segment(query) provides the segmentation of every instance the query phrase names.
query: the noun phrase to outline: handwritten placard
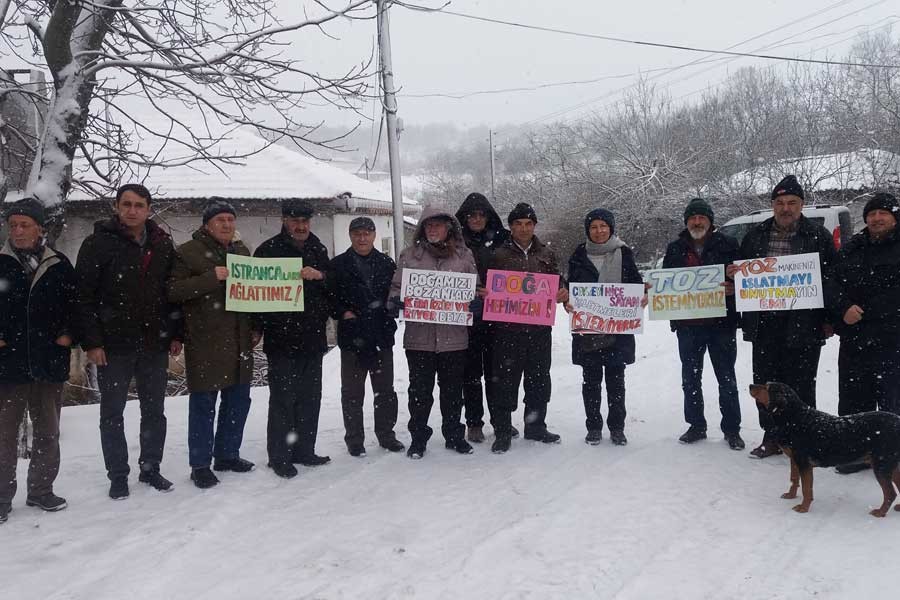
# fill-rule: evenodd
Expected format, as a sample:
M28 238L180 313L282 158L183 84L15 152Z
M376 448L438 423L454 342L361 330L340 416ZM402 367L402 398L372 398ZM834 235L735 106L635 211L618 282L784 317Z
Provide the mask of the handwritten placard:
M401 283L401 297L404 301L403 320L417 322L467 326L473 324L473 316L469 309L469 304L475 296L477 280L477 275L473 274L413 269L403 269Z
M227 254L226 261L228 276L226 282L226 310L236 312L304 312L304 283L300 275L303 266L301 258L257 258L233 254Z
M746 260L735 263L739 269L735 276L735 287L737 310L742 312L820 309L824 307L824 300L821 273L820 258L818 253L804 254Z
M589 334L609 334L618 335L643 333L643 312L642 301L644 294L644 284L600 283L593 284L581 283L571 283L569 287L569 302L573 310L570 316L570 329L572 333Z
M486 284L488 294L485 300L483 316L484 320L537 325L554 325L556 309L556 297L559 287L559 276L557 275L498 270L491 269L487 271Z
M676 320L726 317L727 313L724 283L725 273L723 265L708 265L704 266L651 270L645 274L645 279L650 286L648 290L649 314L650 320Z

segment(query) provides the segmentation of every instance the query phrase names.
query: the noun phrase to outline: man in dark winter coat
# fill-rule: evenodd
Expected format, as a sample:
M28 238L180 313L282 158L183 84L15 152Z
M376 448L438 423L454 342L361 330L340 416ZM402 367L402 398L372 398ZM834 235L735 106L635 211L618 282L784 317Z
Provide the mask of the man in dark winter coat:
M129 184L117 190L114 217L95 223L94 232L85 239L79 252L76 269L79 277L78 294L83 347L89 360L97 366L100 395L100 426L101 444L110 485L109 496L117 501L129 497L128 476L130 471L123 416L131 380L136 379L141 414L140 435L139 480L162 492L170 491L173 485L160 474L167 426L164 408L169 354L176 357L181 351L179 312L167 299L166 282L174 260L174 247L170 236L150 219L151 194L143 185Z
M326 324L330 311L326 279L329 275L329 260L326 248L311 230L313 209L307 202L289 201L282 204L282 231L262 244L253 256L267 258L300 258L303 262L301 276L304 282L304 312L262 313L257 317L261 325L268 364L268 378L270 391L267 436L269 465L279 477L290 478L297 474L294 463L310 466L324 465L330 461L329 456L316 456L315 451L322 391L322 360L327 349Z
M393 350L395 333L397 326L387 301L396 266L391 258L375 249L376 230L374 222L369 217L357 217L351 221L349 228L351 248L333 259L331 265L333 304L333 315L337 323L338 345L341 351L341 396L346 445L350 454L357 457L365 456L363 410L366 377L370 376L374 399L375 433L381 447L393 452L403 451L405 447L396 437L394 430L398 413L398 401L393 384Z
M826 309L749 312L742 314L741 324L745 340L753 343L753 379L756 384L778 381L789 385L808 406L816 407L816 380L820 354L826 338L833 333ZM814 223L802 215L804 192L794 175L787 175L772 191L773 216L751 229L744 238L739 253L741 259L747 259L813 253L819 253L823 284L827 286L837 257L832 237L824 227ZM759 410L760 425L766 433L761 444L750 453L755 457L764 458L781 453L770 431L770 419L764 410ZM732 278L737 268L733 264L727 268L727 275Z
M42 205L33 199L27 198L11 204L5 213L10 235L0 251L0 342L0 524L6 522L17 487L16 478L18 428L27 408L33 423L33 450L28 472L26 505L56 512L67 507L66 500L53 494L53 485L60 465L59 428L62 388L69 375L70 348L73 343L75 324L75 272L67 258L45 244L43 235L44 213Z
M671 328L677 334L682 371L682 386L684 394L684 417L690 428L678 439L683 443L690 444L706 438L707 433L702 386L704 355L708 352L719 387L719 406L722 417L720 427L731 450L743 450L745 445L740 435L741 413L735 371L737 353L736 332L738 321L735 305L733 281L729 279L726 283L727 315L721 318L674 320L670 322ZM714 229L714 211L704 199L696 198L689 202L684 211L685 228L676 240L668 244L662 268L675 268L720 265L726 266L737 260L739 249L737 242Z
M547 405L551 396L551 382L550 375L552 340L550 326L495 322L493 346L493 375L496 379L496 408L491 418L496 437L491 452L504 453L510 449L512 436L511 414L517 409L519 386L524 374L525 438L546 443L560 443L560 436L549 431L546 424ZM568 301L566 283L560 272L557 259L552 250L533 234L538 219L533 208L526 203L518 203L508 216L512 236L496 252L489 266L490 269L561 275L556 300L564 303Z
M203 489L215 486L220 482L212 471L251 472L256 465L240 456L244 428L250 407L250 390L253 374L253 349L259 341L259 333L253 330L250 313L226 311L227 254L250 256L250 251L238 238L236 228L236 210L225 199L213 197L204 209L202 227L195 231L191 240L178 247L168 286L169 299L182 304L185 329L185 360L189 401L188 446L192 480L196 487ZM216 426L216 400L221 392Z
M882 409L900 415L900 229L896 226L900 215L900 207L895 197L886 193L876 193L866 204L863 212L866 227L842 248L833 281L836 290L834 302L836 329L840 336L839 367L839 397L838 414L845 415ZM857 471L869 465L855 463L837 467L838 472L847 473Z
M479 308L481 301L479 297L475 303L473 326L469 326L469 343L467 351L463 389L468 440L479 444L485 440L483 430L484 404L481 381L484 376L484 393L489 411L493 410L494 397L491 364L492 322L482 320ZM486 272L495 252L509 237L509 232L504 227L501 219L485 196L476 192L468 195L456 214L467 247L473 252L481 285L485 280Z
M626 417L625 388L625 367L635 362L635 335L573 334L572 339L572 364L581 365L583 374L582 395L585 409L587 434L584 441L590 445L599 445L602 440L603 419L601 409L601 391L604 378L606 382L608 413L607 423L612 443L619 446L627 445L627 440L624 431ZM621 283L642 284L643 280L635 263L633 252L615 233L616 225L613 212L598 207L587 214L584 221L586 241L578 246L570 258L568 268L568 282L573 283Z

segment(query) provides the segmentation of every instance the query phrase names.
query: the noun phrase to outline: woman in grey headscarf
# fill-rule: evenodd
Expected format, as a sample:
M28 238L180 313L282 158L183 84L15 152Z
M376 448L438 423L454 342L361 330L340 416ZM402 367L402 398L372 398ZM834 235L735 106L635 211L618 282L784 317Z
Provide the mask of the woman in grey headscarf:
M602 440L601 388L605 374L608 408L607 423L613 445L625 445L627 441L624 431L626 413L624 372L625 366L635 361L635 342L634 335L573 334L573 363L583 367L582 393L585 407L587 432L586 443L597 446ZM568 282L575 283L643 283L630 248L615 235L615 217L607 209L597 208L588 213L584 221L587 240L576 248L569 261Z

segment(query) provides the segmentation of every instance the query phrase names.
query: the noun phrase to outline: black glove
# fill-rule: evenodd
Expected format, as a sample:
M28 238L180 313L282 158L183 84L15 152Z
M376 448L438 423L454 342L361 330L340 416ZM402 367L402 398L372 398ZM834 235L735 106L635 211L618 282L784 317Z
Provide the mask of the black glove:
M398 296L393 297L389 298L385 306L389 314L394 318L399 317L400 312L405 308L403 300Z
M483 317L484 299L480 296L476 296L469 304L469 310L473 315L474 319L479 319Z

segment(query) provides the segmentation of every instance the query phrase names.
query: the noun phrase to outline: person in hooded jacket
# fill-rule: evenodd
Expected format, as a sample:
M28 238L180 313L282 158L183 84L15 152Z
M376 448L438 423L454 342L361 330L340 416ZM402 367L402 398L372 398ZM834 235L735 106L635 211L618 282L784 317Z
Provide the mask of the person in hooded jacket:
M582 367L583 372L582 395L585 409L587 434L584 441L591 445L601 444L603 420L601 410L601 390L605 376L608 408L607 424L612 444L625 446L628 442L624 432L626 414L625 401L625 367L635 362L635 335L573 334L572 347L573 363ZM597 208L586 214L584 224L587 240L576 248L569 260L568 279L569 283L629 283L642 284L643 280L636 266L632 250L615 234L616 223L613 213L603 208Z
M75 272L67 257L47 245L44 237L45 213L42 205L32 197L8 204L6 212L9 237L0 249L0 328L0 525L8 520L17 487L16 478L18 429L27 409L33 424L32 453L28 469L26 505L53 512L67 508L67 501L52 491L60 464L59 428L63 386L69 377L70 349L76 336L75 291Z
M290 478L298 474L294 463L318 467L330 462L330 457L315 454L322 390L322 360L327 349L326 323L331 311L327 289L330 267L327 249L311 230L314 213L311 205L303 201L285 201L282 206L282 229L280 233L262 243L253 256L264 258L300 258L303 262L301 273L304 285L304 310L299 312L279 312L261 313L256 317L263 333L263 349L267 357L270 394L267 430L268 465L279 477Z
M893 195L882 192L874 194L867 202L863 212L866 227L858 233L841 249L833 283L836 289L834 306L836 331L840 338L838 365L839 375L839 393L838 414L843 415L879 410L900 414L900 229L896 226L900 215L900 206ZM851 473L869 467L868 463L863 462L837 466L838 473Z
M82 243L77 259L78 295L83 347L89 361L96 365L100 395L100 436L104 460L110 484L109 495L113 500L123 500L129 497L128 476L130 472L124 425L124 412L131 380L136 380L140 414L140 432L139 481L161 492L172 491L172 483L160 474L167 429L167 421L164 412L169 356L178 356L182 349L180 311L167 298L166 284L174 259L175 251L171 237L150 217L152 198L147 188L139 184L127 184L117 190L113 217L95 223L94 230Z
M467 437L470 442L479 443L484 442L484 400L486 399L489 412L493 412L494 392L492 370L491 341L493 336L492 323L481 318L482 299L478 297L473 304L474 320L469 329L469 344L467 349L463 388ZM510 237L498 214L484 195L475 192L468 195L457 212L456 217L462 228L462 234L467 246L473 253L480 281L483 286L488 267L495 251ZM484 380L484 387L482 392L482 376Z
M463 399L462 388L466 351L468 343L468 327L456 325L416 322L406 322L403 342L408 361L409 379L408 397L410 418L409 425L411 441L406 454L413 459L423 458L433 430L427 424L434 401L433 394L436 375L440 393L440 407L442 418L442 431L446 448L462 454L473 453L473 448L465 439L465 428L461 421ZM412 244L401 253L391 287L392 303L399 306L403 269L414 269L477 274L474 257L463 241L460 226L450 211L431 204L423 210Z

